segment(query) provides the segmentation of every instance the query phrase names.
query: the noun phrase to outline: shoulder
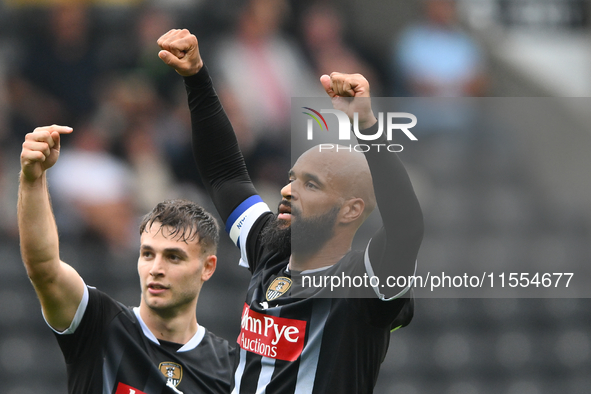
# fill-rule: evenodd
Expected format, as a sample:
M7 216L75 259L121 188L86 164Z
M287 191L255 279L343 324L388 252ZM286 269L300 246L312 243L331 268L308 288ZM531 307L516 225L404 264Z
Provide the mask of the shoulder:
M88 285L88 304L84 313L81 323L89 329L96 329L96 326L104 326L108 325L118 316L123 313L131 320L135 320L135 318L132 310L102 291Z
M114 299L109 295L102 291L96 288L91 286L87 286L88 290L89 298L89 305L93 304L98 306L104 310L113 310L115 311L128 310L129 308Z
M238 239L237 244L241 252L241 258L240 265L248 268L253 272L258 269L267 267L266 261L274 260L273 256L278 255L269 246L269 244L263 240L262 235L265 229L271 222L274 217L273 213L269 211L265 211L260 213L247 222L241 231Z
M227 340L216 335L205 328L205 333L203 338L197 348L200 353L210 354L209 360L217 360L218 363L222 365L233 366L236 353L236 349Z
M203 339L201 343L205 346L210 346L217 350L223 351L227 351L234 348L227 340L223 338L216 335L207 329L205 329L205 333Z

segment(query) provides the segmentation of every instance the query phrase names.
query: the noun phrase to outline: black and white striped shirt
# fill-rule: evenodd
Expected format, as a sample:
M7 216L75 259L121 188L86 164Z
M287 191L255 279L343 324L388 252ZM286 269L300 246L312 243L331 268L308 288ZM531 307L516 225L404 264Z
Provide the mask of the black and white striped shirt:
M241 231L235 231L233 239L241 246L241 265L247 265L253 272L241 318L241 332L238 339L239 350L232 394L278 393L287 394L317 394L333 392L355 394L372 392L383 360L387 352L391 330L409 324L413 314L413 299L400 294L397 298L384 302L376 297L370 298L330 298L324 297L294 298L289 290L269 301L268 293L278 280L288 282L295 274L288 269L289 258L267 250L257 236L272 216L257 197L238 208L247 215L234 213L235 223L242 222ZM321 275L362 275L366 273L363 252L350 252L338 263L323 270Z

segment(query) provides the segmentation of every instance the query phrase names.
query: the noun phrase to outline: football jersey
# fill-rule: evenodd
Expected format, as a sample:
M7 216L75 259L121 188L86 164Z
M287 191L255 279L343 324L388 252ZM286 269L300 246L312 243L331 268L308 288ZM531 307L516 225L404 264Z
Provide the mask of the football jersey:
M333 298L323 295L306 298L291 297L294 273L288 269L289 256L282 256L268 249L259 240L258 234L273 216L257 195L246 204L242 204L230 218L234 223L226 228L241 250L241 265L250 267L252 275L241 319L241 331L237 341L239 347L232 393L279 393L283 394L310 393L317 394L332 393L371 393L376 382L380 366L387 352L391 330L409 324L413 314L413 302L406 290L387 301L378 299L374 293L372 298ZM364 252L349 252L335 265L313 272L325 275L363 275L366 271Z
M227 341L216 336L202 326L198 326L197 333L184 345L160 341L151 332L140 317L139 308L126 307L99 290L91 287L85 287L84 295L71 326L65 331L55 333L67 365L68 393L75 394L157 394L229 393L234 351Z

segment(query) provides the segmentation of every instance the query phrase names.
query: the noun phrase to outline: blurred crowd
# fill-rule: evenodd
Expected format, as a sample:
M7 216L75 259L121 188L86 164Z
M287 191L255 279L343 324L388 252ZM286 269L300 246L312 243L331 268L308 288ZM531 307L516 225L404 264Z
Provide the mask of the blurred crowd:
M63 363L56 344L46 345L49 333L39 315L30 311L38 306L19 258L16 219L19 155L25 134L44 124L72 125L75 133L62 137L62 157L49 173L50 193L61 237L60 254L89 281L124 303L137 305L137 258L139 217L165 198L187 198L215 210L202 188L191 153L190 121L183 79L158 59L157 39L171 28L187 28L198 37L201 52L223 104L233 124L255 185L270 207L276 206L290 165L290 97L324 96L318 78L333 71L363 74L369 79L373 97L473 97L509 94L498 88L499 70L494 70L482 45L464 28L461 12L466 3L511 3L507 1L395 0L0 0L0 315L0 379L11 393L64 392ZM506 139L519 133L494 134L488 118L482 128L466 127L471 108L460 105L434 112L432 127L422 127L417 155L404 157L425 214L427 229L420 256L421 266L483 263L487 267L536 267L546 259L548 268L562 261L583 261L587 267L589 226L559 204L549 204L525 164L529 148ZM588 392L591 342L587 335L590 318L588 302L543 300L421 300L411 329L396 332L376 392L439 393L511 393ZM234 270L235 250L223 236L218 271L212 280L220 283L201 295L199 311L209 329L229 339L236 337L236 319L244 306L235 289L246 289L246 270ZM458 137L458 130L491 138L479 141ZM424 125L430 126L430 114L414 112ZM27 371L36 371L37 384ZM552 167L561 160L551 156ZM461 104L477 100L456 100Z
M418 18L397 30L379 56L367 56L350 22L357 17L331 1L245 0L191 2L141 1L126 4L70 1L35 7L34 2L5 2L1 6L0 29L0 235L16 240L16 203L20 147L25 134L36 127L53 123L73 126L74 134L63 138L62 158L48 176L60 233L71 240L89 240L116 254L137 249L137 218L165 198L183 197L205 202L190 150L190 122L182 79L158 59L156 39L171 28L187 28L197 35L205 62L209 68L225 108L232 121L254 181L260 193L272 201L277 200L290 163L289 129L290 97L323 96L318 76L333 71L362 73L371 81L373 96L477 96L486 94L485 62L480 47L459 26L454 0L426 0L415 6Z

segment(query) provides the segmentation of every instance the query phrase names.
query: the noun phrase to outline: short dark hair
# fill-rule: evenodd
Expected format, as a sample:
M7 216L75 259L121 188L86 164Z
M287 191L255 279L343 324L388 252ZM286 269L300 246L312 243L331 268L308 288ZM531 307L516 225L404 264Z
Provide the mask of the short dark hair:
M219 227L215 218L208 212L196 203L183 199L165 200L157 205L154 209L143 217L139 229L140 235L148 229L156 222L160 224L159 232L165 226L170 227L170 232L164 236L175 238L185 242L189 242L198 239L198 243L201 247L204 253L211 254L215 254L219 240Z

